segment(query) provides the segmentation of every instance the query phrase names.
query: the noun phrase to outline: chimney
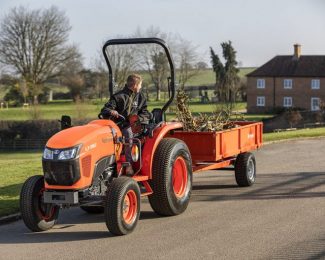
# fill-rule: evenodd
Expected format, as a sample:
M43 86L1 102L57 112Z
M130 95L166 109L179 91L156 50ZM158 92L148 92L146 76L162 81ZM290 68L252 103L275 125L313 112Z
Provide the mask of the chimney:
M294 53L293 58L294 60L298 60L301 55L301 45L299 44L294 44Z

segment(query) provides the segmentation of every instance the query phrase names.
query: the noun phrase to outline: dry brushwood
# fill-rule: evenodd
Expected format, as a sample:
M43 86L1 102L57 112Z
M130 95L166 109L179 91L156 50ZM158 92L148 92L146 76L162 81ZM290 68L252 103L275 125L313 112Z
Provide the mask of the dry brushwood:
M230 121L230 112L225 110L217 111L210 115L201 113L196 117L193 116L189 108L188 102L189 98L183 89L179 89L177 95L177 117L179 121L183 123L183 127L184 131L205 132L212 132L219 131L236 127L234 123Z

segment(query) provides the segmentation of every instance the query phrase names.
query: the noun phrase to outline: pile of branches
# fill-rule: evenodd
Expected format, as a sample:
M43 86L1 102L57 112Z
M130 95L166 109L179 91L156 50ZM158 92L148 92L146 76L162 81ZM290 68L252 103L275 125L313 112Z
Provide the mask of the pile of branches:
M177 117L179 121L183 123L183 127L184 131L205 132L214 132L237 127L231 120L230 122L231 111L226 109L222 109L218 111L217 110L211 115L201 113L196 117L193 116L189 108L189 97L183 89L179 89L177 95Z

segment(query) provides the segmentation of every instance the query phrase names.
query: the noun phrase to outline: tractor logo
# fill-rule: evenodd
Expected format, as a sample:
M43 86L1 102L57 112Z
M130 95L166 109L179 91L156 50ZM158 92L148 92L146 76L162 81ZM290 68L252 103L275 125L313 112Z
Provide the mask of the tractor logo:
M98 144L94 143L90 145L88 145L85 149L86 153L87 152L95 148L97 145Z

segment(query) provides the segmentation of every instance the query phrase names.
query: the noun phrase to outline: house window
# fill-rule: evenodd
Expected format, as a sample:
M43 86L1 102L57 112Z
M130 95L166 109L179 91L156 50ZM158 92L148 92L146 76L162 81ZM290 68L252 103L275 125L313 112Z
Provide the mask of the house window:
M312 79L311 82L311 89L320 89L320 80L318 79Z
M283 106L286 107L292 107L292 97L284 97L283 100Z
M265 79L257 79L257 88L265 88Z
M257 99L257 106L262 107L266 106L265 105L265 97L263 96L258 96Z
M314 97L312 97L311 100L311 110L314 111L320 110L320 98Z
M292 79L284 79L283 85L284 87L284 89L292 89Z

